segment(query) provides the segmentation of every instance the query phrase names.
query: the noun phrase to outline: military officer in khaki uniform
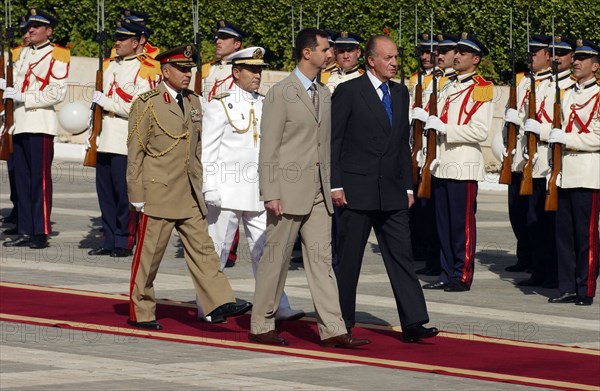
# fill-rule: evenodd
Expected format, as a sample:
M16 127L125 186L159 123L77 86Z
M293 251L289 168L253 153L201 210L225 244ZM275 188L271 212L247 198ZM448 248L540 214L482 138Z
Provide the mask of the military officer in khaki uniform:
M153 283L173 229L177 229L183 244L185 260L191 273L196 292L209 316L216 320L244 313L252 307L250 303L237 304L227 278L220 270L220 262L207 231L206 215L207 211L202 195L201 135L202 125L202 112L198 96L188 89L191 78L191 70L195 65L197 54L193 45L183 45L160 54L156 59L161 63L163 81L157 88L143 94L134 102L129 119L127 184L130 203L141 213L138 230L138 241L132 265L130 300L130 322L139 327L160 330L163 326L156 321L155 312L156 307Z
M558 275L560 295L549 299L549 303L574 303L583 306L592 305L595 294L599 267L599 233L598 228L600 213L600 81L593 76L600 68L600 46L591 41L579 39L573 57L573 74L577 80L574 87L566 91L561 103L563 120L561 129L552 129L549 134L549 142L563 144L562 170L559 183L559 197L556 221L556 238L559 275Z

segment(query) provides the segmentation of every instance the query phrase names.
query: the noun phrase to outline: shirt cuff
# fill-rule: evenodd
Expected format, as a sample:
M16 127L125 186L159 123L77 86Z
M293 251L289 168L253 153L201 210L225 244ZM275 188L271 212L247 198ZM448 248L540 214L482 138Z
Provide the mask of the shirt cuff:
M407 190L407 194L412 195L414 195L414 191L412 190Z
M333 188L335 189L331 189L331 192L342 190L344 189L342 188Z

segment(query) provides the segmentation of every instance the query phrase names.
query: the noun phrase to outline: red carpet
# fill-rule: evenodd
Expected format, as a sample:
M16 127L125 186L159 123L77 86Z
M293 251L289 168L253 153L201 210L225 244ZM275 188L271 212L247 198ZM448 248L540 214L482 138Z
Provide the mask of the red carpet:
M287 347L271 347L247 342L249 315L229 319L227 324L215 325L195 321L196 310L187 304L159 302L156 318L165 326L163 331L147 331L127 326L128 300L126 296L18 284L3 282L0 286L0 320L71 328L116 334L257 351L402 369L436 373L448 375L571 390L600 390L600 350L494 339L469 335L446 333L418 344L407 344L400 342L400 333L381 327L354 328L354 336L371 339L372 345L352 350L320 348L315 323L311 321L288 322L277 329L291 344Z

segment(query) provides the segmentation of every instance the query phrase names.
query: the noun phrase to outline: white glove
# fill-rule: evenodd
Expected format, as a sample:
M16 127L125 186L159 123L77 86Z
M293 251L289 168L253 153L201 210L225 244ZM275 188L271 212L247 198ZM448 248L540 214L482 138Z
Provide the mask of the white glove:
M423 149L420 149L417 153L416 160L419 166L421 166L423 161L424 161L425 156L423 152Z
M508 152L505 146L502 153L503 157L507 157L508 156ZM516 153L516 148L515 148L511 151L511 155L514 157Z
M553 143L566 144L566 133L561 129L557 128L553 128L550 132L549 134L549 138L548 143Z
M538 135L540 135L541 129L541 123L538 121L534 119L526 119L525 123L523 128L524 132L529 132L534 133Z
M6 80L4 78L0 78L0 90L5 90L6 88Z
M562 174L559 172L556 179L556 185L559 186L562 184ZM548 191L548 186L551 175L551 173L550 173L546 175L546 191Z
M203 194L204 196L205 203L213 206L217 208L221 206L221 198L219 192L216 190L211 190L209 191L208 191Z
M522 121L519 115L519 113L516 109L508 108L505 113L504 120L505 122L509 122L514 124L518 126L522 126Z
M416 120L423 122L423 123L427 122L429 115L424 109L419 107L415 107L412 111L411 119Z
M25 100L25 94L18 90L13 87L7 87L5 91L4 98L7 99L11 99L15 102L24 102Z
M428 119L425 125L425 129L434 129L438 134L445 135L446 133L446 124L445 124L436 116L431 115Z
M534 155L532 162L533 165L535 165L538 159L538 154L537 151ZM528 154L524 152L523 155L523 156L525 160L529 160L529 156Z
M95 90L93 94L92 101L92 102L97 104L102 107L103 107L108 103L109 99L105 96L103 92Z
M85 150L87 151L91 146L89 137L88 136L85 140Z
M131 205L137 210L135 211L142 212L143 214L144 210L145 202L131 202Z
M430 165L430 171L433 171L439 166L440 162L437 158L433 160Z

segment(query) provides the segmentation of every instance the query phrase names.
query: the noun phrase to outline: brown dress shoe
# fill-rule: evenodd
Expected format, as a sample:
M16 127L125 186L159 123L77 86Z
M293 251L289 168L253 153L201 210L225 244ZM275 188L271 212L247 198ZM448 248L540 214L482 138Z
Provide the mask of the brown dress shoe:
M337 336L325 339L320 342L320 345L324 347L333 348L337 347L342 348L352 348L372 343L367 339L354 338L347 334L343 334Z
M250 333L248 338L250 342L260 343L261 344L273 345L286 346L290 343L285 339L279 336L275 330L271 330L267 332L260 334L254 334Z

